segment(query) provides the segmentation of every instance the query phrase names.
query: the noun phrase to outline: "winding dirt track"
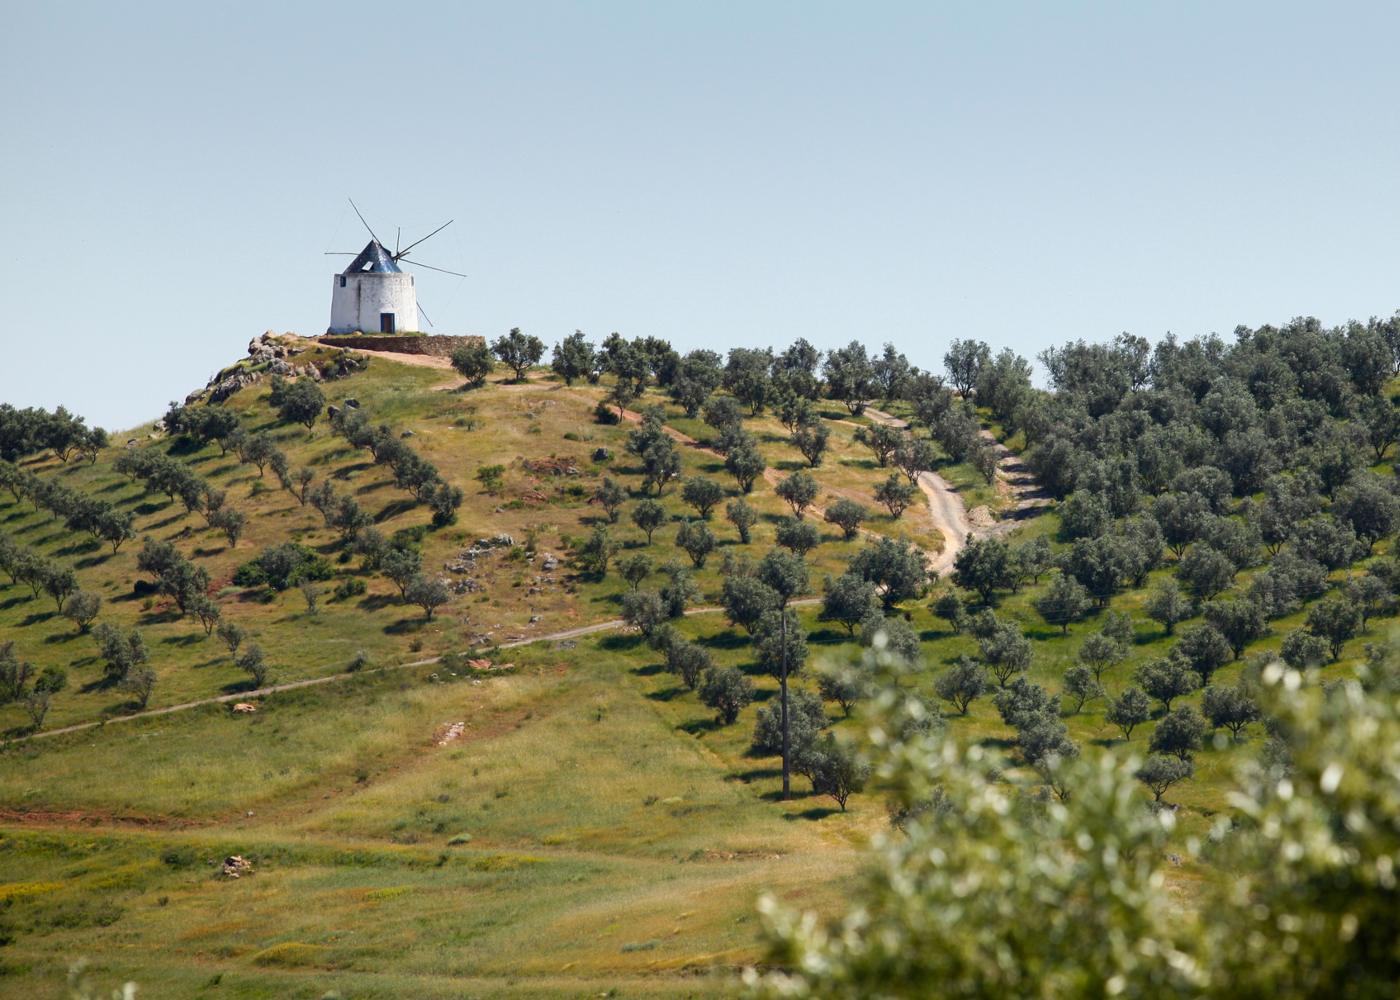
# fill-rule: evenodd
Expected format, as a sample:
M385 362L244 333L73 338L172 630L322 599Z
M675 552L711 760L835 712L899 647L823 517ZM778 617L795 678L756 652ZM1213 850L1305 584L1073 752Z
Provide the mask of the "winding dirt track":
M945 542L942 551L930 557L930 569L935 575L942 576L951 572L958 554L965 546L973 528L962 499L948 482L934 472L922 472L918 478L918 484L928 500L932 517ZM867 407L864 412L872 420L880 424L908 430L908 423L882 411Z

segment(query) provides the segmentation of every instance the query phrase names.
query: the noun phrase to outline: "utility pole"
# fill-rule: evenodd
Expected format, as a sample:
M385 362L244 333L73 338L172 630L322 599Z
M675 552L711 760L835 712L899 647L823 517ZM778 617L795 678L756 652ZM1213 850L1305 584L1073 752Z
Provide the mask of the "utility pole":
M787 802L790 798L789 714L788 709L788 658L786 609L785 605L780 607L780 697L782 744L782 799Z

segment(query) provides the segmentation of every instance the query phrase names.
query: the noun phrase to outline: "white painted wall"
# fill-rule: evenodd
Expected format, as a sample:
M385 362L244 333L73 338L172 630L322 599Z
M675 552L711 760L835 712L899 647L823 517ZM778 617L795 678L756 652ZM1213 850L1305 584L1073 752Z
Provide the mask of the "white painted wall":
M395 313L395 332L417 332L419 326L413 275L402 273L368 272L334 276L330 323L327 333L342 334L357 332L376 333L380 332L380 314L388 312Z

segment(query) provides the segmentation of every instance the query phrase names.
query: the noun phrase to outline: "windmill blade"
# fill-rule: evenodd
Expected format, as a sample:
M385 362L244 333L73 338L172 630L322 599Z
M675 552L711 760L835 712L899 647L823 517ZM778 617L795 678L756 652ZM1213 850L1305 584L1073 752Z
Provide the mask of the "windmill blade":
M396 227L396 242L395 257L397 257L399 253L398 249L401 238L401 227Z
M408 253L412 248L420 244L440 232L456 220L447 220L449 221L431 232L426 236L418 240L406 247L401 251L396 250L395 258L397 258Z
M380 242L367 222L356 206L352 199L347 198L356 214L359 219L375 241L376 243Z
M354 252L324 252L323 255L353 256L357 256L358 254Z
M417 304L417 308L427 322L431 329L434 325L421 305L422 304Z
M447 274L464 278L468 275L424 264L416 261L406 260L401 260L398 262L414 266L425 268Z

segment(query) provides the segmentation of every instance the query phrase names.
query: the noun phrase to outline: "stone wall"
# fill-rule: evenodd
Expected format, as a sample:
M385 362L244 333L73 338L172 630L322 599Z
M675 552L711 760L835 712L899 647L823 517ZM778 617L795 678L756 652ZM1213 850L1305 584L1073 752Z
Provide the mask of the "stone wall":
M484 337L471 335L454 336L440 335L387 336L370 335L344 336L327 335L317 338L318 342L327 346L370 351L380 351L448 357L460 346L484 345Z

